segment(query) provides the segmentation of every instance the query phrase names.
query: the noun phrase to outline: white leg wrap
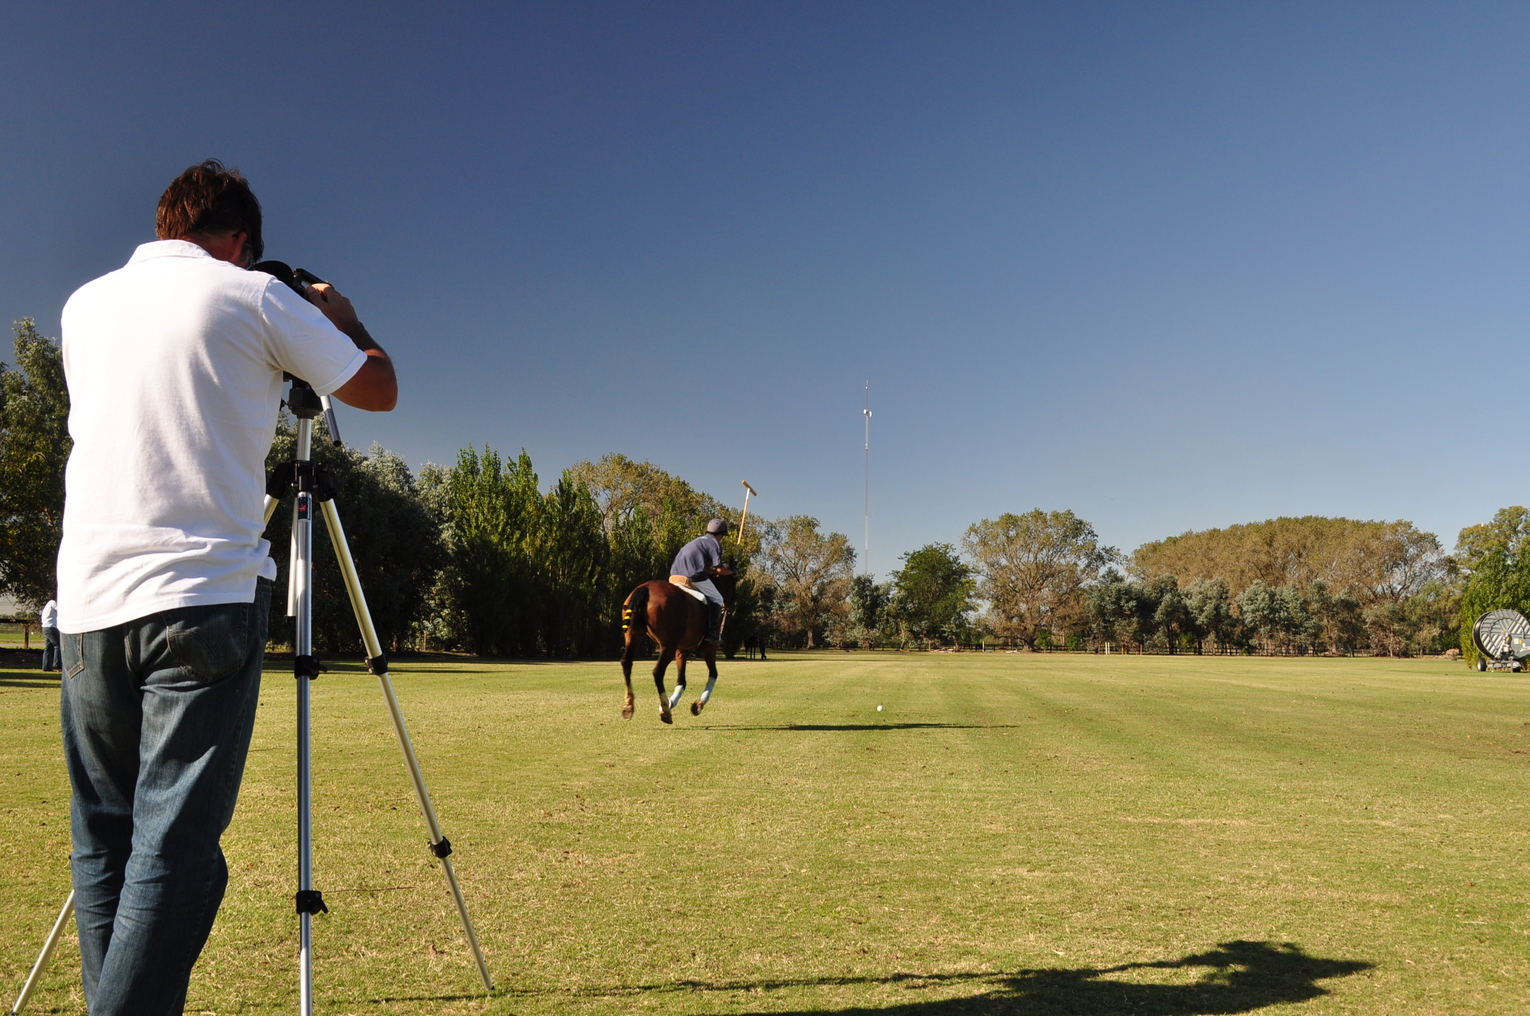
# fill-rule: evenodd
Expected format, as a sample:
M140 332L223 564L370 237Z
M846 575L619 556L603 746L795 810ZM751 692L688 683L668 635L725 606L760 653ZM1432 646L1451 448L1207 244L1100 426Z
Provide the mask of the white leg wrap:
M674 709L682 697L684 690L684 686L680 685L675 687L669 698L668 703L671 709Z
M704 705L709 701L717 679L711 678L707 683L699 697L699 701Z

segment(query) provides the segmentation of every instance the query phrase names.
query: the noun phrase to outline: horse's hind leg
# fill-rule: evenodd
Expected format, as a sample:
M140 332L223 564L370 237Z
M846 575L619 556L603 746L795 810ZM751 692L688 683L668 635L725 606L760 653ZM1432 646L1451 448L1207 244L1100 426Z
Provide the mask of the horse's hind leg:
M675 650L661 646L661 651L653 672L654 678L660 701L660 720L667 724L674 723L665 689L664 673L669 664L675 657Z
M635 650L638 639L630 628L626 635L624 650L621 660L622 669L625 685L625 699L622 714L623 718L630 720L634 712L634 698L631 679L631 673Z
M668 699L668 705L671 711L677 706L686 688L686 676L687 656L685 652L677 651L675 658L676 664L676 687Z
M707 643L707 648L705 652L705 659L708 669L708 680L697 700L692 703L691 709L692 715L700 715L711 697L718 675L716 664L716 643Z

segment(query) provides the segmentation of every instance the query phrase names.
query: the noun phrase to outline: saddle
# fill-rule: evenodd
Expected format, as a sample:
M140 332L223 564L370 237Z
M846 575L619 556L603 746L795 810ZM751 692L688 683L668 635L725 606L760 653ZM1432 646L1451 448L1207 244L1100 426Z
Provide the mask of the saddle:
M677 586L696 599L704 603L708 600L704 594L692 586L690 578L684 575L670 575L668 581L672 584Z

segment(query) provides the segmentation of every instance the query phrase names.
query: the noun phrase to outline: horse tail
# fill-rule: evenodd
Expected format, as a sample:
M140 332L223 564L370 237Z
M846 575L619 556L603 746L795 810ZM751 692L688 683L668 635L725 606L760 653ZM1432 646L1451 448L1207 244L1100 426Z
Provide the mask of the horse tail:
M622 630L629 640L646 632L647 624L646 616L649 596L649 587L646 583L639 586L630 593L622 607ZM635 635L630 631L634 626L638 627Z

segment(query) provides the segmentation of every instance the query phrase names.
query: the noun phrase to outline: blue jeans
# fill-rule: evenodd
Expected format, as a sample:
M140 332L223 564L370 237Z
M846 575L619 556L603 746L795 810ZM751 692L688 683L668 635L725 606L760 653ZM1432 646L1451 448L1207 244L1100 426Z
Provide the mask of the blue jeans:
M40 670L48 671L60 669L60 633L56 627L46 627L42 629L44 638L44 646Z
M91 1016L175 1016L183 1011L191 969L207 938L227 883L227 868L218 842L232 817L252 733L265 646L271 583L261 578L253 603L177 608L90 633L63 635L62 724L66 761L72 784L72 866L85 995Z

